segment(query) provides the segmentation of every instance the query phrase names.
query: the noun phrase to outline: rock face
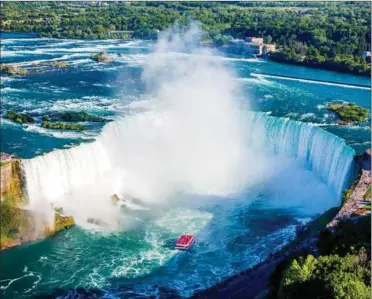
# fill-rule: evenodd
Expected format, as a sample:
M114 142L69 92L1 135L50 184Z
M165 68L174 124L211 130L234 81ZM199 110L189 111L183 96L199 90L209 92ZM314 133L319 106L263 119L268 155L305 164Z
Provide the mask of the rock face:
M16 65L6 64L0 64L0 72L3 72L13 76L17 76L17 75L21 76L25 76L28 75L28 71L27 70L20 67Z
M51 225L40 221L37 213L26 209L26 202L23 190L23 183L24 181L21 169L21 160L3 153L1 153L1 182L0 186L1 198L1 207L0 211L1 229L0 250L4 250L8 248L51 236L64 229L74 225L74 221L72 217L63 215L58 211L55 215L54 223Z
M366 151L361 157L355 157L360 166L362 170L362 174L357 184L353 190L349 198L346 198L346 201L336 216L327 226L330 230L334 230L339 224L341 222L351 218L354 216L371 214L370 210L364 208L366 204L370 204L371 200L370 198L366 198L365 196L369 188L371 188L372 177L371 176L371 159L370 150Z
M91 57L92 59L98 62L107 63L112 62L113 60L113 58L111 56L104 52L99 52L101 53L96 54Z
M363 154L359 155L357 155L355 159L358 166L361 170L364 170L371 171L371 149L367 149Z
M14 203L20 205L23 203L22 180L21 168L21 164L20 159L16 158L4 153L1 153L2 160L0 168L1 178L0 191L1 197L1 201L5 200L6 197L11 197L12 200L16 202Z

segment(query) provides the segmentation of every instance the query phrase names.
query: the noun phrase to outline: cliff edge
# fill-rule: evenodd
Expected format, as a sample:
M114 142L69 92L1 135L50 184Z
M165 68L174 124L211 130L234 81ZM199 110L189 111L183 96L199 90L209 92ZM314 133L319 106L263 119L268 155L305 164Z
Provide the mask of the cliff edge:
M55 219L53 224L42 223L41 228L38 220L38 213L27 209L27 202L24 190L24 179L22 171L21 159L5 153L0 153L1 164L0 165L1 180L0 189L0 212L1 228L0 251L8 248L51 236L64 229L74 225L74 219L69 216L65 216L60 213L55 213Z

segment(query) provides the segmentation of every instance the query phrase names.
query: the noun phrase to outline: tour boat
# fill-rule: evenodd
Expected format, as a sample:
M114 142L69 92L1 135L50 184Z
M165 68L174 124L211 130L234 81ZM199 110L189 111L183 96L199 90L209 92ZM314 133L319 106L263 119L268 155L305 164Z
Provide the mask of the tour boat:
M190 249L193 244L195 240L195 237L189 234L183 234L185 235L181 235L179 239L177 241L176 246L175 248L179 250L186 250Z

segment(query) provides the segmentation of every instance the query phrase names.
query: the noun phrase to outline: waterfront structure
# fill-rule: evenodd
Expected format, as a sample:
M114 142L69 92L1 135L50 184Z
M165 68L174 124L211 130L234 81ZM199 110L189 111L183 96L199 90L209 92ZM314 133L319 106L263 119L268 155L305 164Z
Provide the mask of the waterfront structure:
M228 47L229 51L239 54L255 55L259 56L264 55L266 55L271 52L275 52L276 48L275 44L264 44L263 39L264 38L250 37L249 37L244 40L242 39L234 39L229 42Z

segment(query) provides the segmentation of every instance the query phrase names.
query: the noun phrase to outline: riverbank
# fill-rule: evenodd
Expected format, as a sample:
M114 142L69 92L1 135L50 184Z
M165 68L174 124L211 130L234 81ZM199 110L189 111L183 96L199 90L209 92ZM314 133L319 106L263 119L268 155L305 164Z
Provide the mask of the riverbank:
M328 70L337 72L351 74L366 77L371 77L371 66L366 64L361 68L351 68L346 61L342 61L338 62L334 61L312 62L303 60L304 61L300 61L293 59L280 56L281 52L276 52L267 56L267 59L276 62L300 66L316 69Z

